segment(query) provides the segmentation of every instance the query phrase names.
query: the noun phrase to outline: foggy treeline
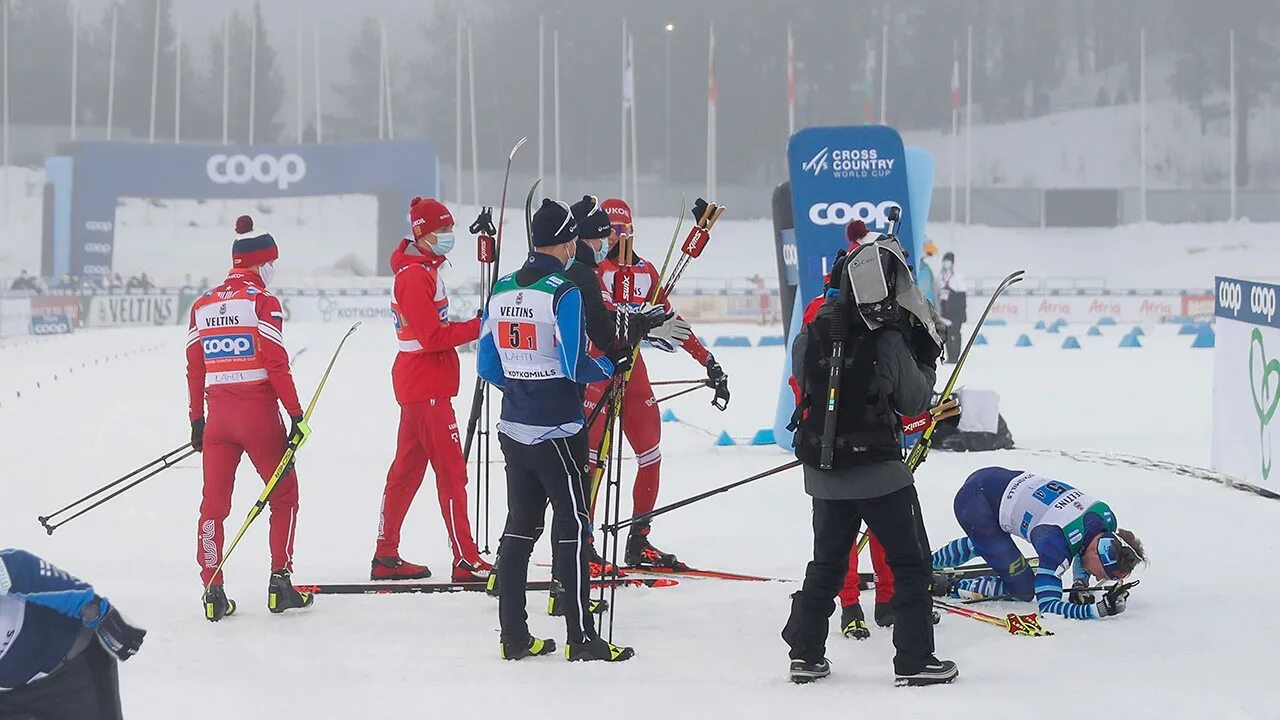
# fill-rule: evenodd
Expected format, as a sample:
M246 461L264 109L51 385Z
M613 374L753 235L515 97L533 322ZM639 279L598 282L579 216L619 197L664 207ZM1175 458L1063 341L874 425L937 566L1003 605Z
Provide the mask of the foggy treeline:
M634 37L636 102L640 172L686 182L705 175L709 27L715 23L720 181L757 181L778 175L787 129L787 25L795 36L796 126L861 122L880 115L882 27L888 26L887 122L901 129L950 129L952 67L958 56L963 84L967 26L973 26L973 97L976 123L1014 121L1068 109L1135 102L1138 94L1139 31L1145 28L1148 60L1168 69L1162 78L1149 77L1149 93L1163 93L1198 111L1202 125L1227 115L1228 30L1235 30L1238 122L1280 90L1280 4L1269 0L1073 0L1058 2L1015 0L780 1L706 0L488 0L429 4L382 20L396 25L400 39L388 47L396 137L434 137L446 163L454 156L456 27L459 12L474 34L478 130L483 168L497 168L513 138L537 133L538 22L546 26L547 128L551 135L551 33L560 34L562 163L569 174L600 175L616 172L619 159L622 19ZM65 126L70 116L70 6L61 0L10 0L10 121ZM379 19L372 17L339 33L346 41L321 47L324 142L378 137ZM155 0L120 1L114 124L137 139L149 136ZM183 29L182 140L222 140L223 26ZM295 25L258 23L255 142L294 141L297 121L284 100L294 89ZM78 121L82 126L105 126L111 13L100 9L80 17ZM229 134L234 143L248 139L251 15L231 11ZM171 6L161 0L156 138L173 140L176 42ZM312 22L304 18L304 138L314 140L310 78ZM202 53L186 47L197 34Z

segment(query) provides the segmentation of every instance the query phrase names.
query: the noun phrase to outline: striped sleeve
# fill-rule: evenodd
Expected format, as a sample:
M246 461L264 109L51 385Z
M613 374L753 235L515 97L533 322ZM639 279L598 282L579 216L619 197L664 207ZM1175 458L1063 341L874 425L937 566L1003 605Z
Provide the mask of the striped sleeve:
M1035 576L1036 599L1041 614L1056 614L1067 618L1080 620L1095 619L1099 617L1093 605L1076 603L1063 600L1063 588L1061 580L1055 572L1048 568L1037 568Z
M197 302L192 308L190 317L186 348L188 394L189 404L189 420L194 421L204 417L205 386L206 374L205 360L202 346L200 342L195 316Z
M573 285L565 285L567 289L557 294L555 309L556 323L556 330L559 340L558 349L562 372L568 380L581 383L588 383L606 380L610 377L612 366L606 358L593 359L586 351L586 339L584 327L581 294L579 288Z
M935 569L960 567L977 556L972 540L966 536L952 541L934 553L932 557L932 564Z

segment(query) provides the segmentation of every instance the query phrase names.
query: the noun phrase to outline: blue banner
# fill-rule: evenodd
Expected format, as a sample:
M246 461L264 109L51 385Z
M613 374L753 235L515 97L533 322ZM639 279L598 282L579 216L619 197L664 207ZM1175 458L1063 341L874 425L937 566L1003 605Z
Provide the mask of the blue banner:
M905 149L896 130L885 126L809 127L794 134L788 145L788 161L795 226L796 257L799 280L798 302L804 303L821 292L825 272L835 254L848 246L844 227L854 220L862 220L871 231L882 232L888 229L887 210L896 205L903 210L898 233L914 262L917 256Z
M73 332L74 327L71 319L66 312L48 310L44 311L34 311L31 318L30 334L37 335L69 334Z
M431 196L439 194L436 147L431 141L393 141L333 144L232 146L143 144L135 142L83 142L67 145L62 151L74 160L69 203L60 203L54 226L68 218L69 252L55 246L55 257L68 257L60 272L76 275L102 275L110 272L114 248L115 214L119 197L215 199L249 199L363 193L379 197L379 242L388 244L379 255L383 257L407 229L407 203L413 195Z
M1280 328L1280 311L1277 307L1277 297L1280 292L1280 286L1270 284L1218 276L1215 280L1215 317L1234 320L1256 325Z

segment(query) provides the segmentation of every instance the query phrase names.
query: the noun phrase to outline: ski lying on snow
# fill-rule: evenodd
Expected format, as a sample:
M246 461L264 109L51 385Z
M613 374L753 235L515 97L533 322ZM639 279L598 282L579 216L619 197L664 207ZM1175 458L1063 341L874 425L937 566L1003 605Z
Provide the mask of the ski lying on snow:
M752 582L791 582L786 579L735 573L722 571L691 568L671 568L642 566L640 567L624 567L623 571L629 577L635 574L653 574L657 575L716 579Z
M295 586L299 591L317 594L424 594L467 592L486 592L487 581L467 582L391 582L342 583L327 583ZM610 587L648 587L656 588L677 586L679 581L668 578L624 578L606 580L596 579L591 581L591 588ZM551 586L551 581L529 581L526 586L527 591L549 591Z
M961 567L936 569L932 570L935 575L942 575L954 580L974 578L995 575L995 571L988 564L974 564ZM859 572L860 589L871 589L875 587L875 574L871 572ZM1033 557L1026 559L1028 567L1033 568L1038 567L1038 558Z

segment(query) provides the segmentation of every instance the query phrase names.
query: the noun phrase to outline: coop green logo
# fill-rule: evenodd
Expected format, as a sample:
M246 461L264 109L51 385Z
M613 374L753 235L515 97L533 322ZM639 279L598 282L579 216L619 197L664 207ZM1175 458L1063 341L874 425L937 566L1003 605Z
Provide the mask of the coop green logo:
M1249 357L1249 374L1253 404L1260 424L1260 449L1262 479L1268 479L1271 468L1271 460L1270 435L1268 426L1280 403L1280 359L1268 359L1264 347L1263 336L1259 328L1252 330Z

